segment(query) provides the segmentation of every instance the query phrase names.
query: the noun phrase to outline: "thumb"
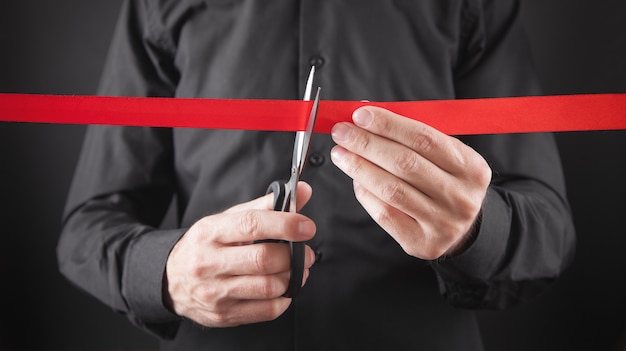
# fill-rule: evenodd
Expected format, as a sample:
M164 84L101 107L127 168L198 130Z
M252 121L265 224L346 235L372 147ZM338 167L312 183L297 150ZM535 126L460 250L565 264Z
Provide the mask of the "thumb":
M223 212L226 213L230 213L249 210L273 210L274 194L270 193L253 200L240 204L234 206ZM296 207L298 211L309 201L312 195L312 188L308 183L301 181L297 183L296 194Z

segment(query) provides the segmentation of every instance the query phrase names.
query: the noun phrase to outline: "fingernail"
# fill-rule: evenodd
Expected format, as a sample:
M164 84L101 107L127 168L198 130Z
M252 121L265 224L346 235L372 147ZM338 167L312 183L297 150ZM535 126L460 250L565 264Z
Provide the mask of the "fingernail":
M366 108L362 107L354 111L352 117L355 124L361 127L368 127L371 123L373 116L370 110Z
M315 224L311 221L305 220L307 221L301 221L299 224L299 234L303 236L310 237L311 237L315 234L316 228Z
M303 275L303 279L302 286L304 286L304 285L308 279L310 274L310 273L309 269L305 269Z
M333 126L333 127L331 131L331 134L334 140L339 142L348 140L350 137L353 131L352 127L349 124L345 123L338 123Z
M331 151L331 159L333 163L337 164L342 162L344 158L344 155L342 150L340 150L340 147L336 146Z

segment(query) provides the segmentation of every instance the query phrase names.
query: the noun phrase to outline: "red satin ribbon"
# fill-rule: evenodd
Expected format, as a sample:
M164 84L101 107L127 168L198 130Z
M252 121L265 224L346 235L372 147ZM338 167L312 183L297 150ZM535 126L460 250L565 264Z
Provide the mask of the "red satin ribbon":
M304 130L312 102L292 100L183 99L177 98L147 98L13 94L0 94L0 121L75 124L96 124L138 126L287 131ZM315 132L329 133L334 124L341 121L350 121L352 113L356 108L366 105L376 105L425 123L450 135L581 131L626 129L626 94L593 94L589 95L570 95L504 98L397 102L365 102L321 100Z

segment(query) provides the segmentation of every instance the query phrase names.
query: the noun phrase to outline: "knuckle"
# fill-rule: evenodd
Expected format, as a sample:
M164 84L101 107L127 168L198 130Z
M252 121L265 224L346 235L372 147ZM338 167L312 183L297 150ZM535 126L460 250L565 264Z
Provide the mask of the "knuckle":
M258 245L258 249L253 251L253 261L257 272L262 273L266 272L270 268L272 263L271 261L273 256L267 253L267 245Z
M391 229L396 227L396 222L390 211L387 207L383 207L381 210L376 213L375 219L378 224L382 227L385 228L389 228L390 231Z
M461 196L457 196L454 203L455 209L455 215L462 221L466 222L473 221L476 216L482 207L483 197L476 192L474 193L468 192ZM452 222L448 222L449 224Z
M371 123L370 129L377 131L385 131L393 129L393 120L392 122L393 117L389 113L390 111L381 110L377 109L372 109L372 113L374 116Z
M418 134L413 138L411 146L412 149L417 150L421 152L428 153L432 151L435 145L434 136L427 132L423 131L422 133Z
M352 176L352 178L353 178L359 175L362 171L364 166L363 163L356 159L352 158L350 158L346 165L346 172L347 174Z
M268 278L264 279L257 289L258 289L257 293L261 298L265 299L269 299L274 298L280 296L283 292L280 285L274 279Z
M194 250L190 252L179 252L176 263L168 262L168 269L170 268L180 273L180 274L184 279L188 279L194 281L200 280L210 275L215 271L217 265L216 263L220 260L207 259L206 250L201 249L197 250ZM171 263L175 266L169 266L169 263Z
M354 138L353 143L354 148L359 152L361 152L368 149L371 141L369 136L365 134L358 134L356 138Z
M208 233L211 233L205 230L208 226L209 220L205 217L204 217L193 224L185 233L181 239L177 244L178 247L184 242L188 242L196 245L200 245L210 240Z
M208 319L210 320L212 325L214 325L222 327L226 327L236 325L233 322L232 318L227 313L221 312L214 312L212 313L211 313Z
M405 188L399 183L393 182L395 183L387 183L381 186L381 190L380 190L382 198L387 200L389 202L395 204L402 204L406 202L407 194Z
M283 299L276 299L272 301L271 301L268 306L266 318L269 322L269 320L274 320L281 316L284 312L286 309L286 307L282 301L279 301Z
M398 154L395 158L395 164L398 171L403 174L415 173L419 164L417 155L411 152L409 153L403 153Z
M205 270L203 266L199 265L192 264L189 268L189 274L192 279L198 279L202 277L203 277Z
M220 311L220 301L222 297L221 289L215 285L211 284L203 285L203 288L198 292L198 296L201 301L213 311Z
M247 211L239 218L239 228L242 233L249 234L252 238L258 235L260 224L260 220L259 215L257 211Z
M492 171L488 163L483 157L476 153L467 162L468 167L466 167L467 174L470 179L480 185L486 187L491 181L492 175Z

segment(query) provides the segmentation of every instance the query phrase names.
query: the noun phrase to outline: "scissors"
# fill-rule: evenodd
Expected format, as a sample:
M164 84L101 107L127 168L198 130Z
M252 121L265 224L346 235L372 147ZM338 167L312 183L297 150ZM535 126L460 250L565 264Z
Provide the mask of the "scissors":
M318 86L313 104L305 130L296 132L292 160L291 175L288 181L280 180L271 182L265 194L274 193L273 211L292 212L296 212L296 188L307 157L311 139L316 120L320 94L320 89ZM295 297L299 292L302 282L304 270L305 252L305 246L304 242L288 242L290 246L291 257L290 278L287 290L283 296L291 298ZM307 80L303 101L310 101L312 96L312 86L315 70L315 66L312 67Z

